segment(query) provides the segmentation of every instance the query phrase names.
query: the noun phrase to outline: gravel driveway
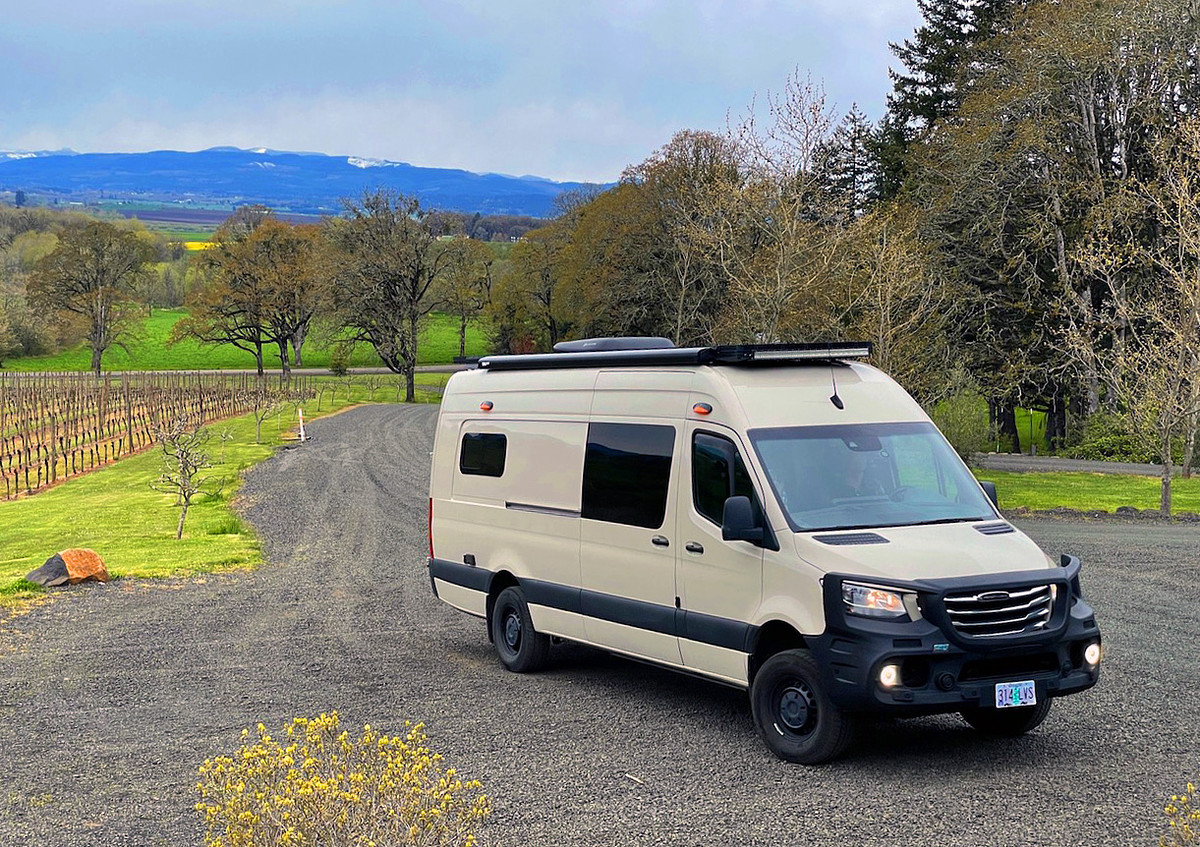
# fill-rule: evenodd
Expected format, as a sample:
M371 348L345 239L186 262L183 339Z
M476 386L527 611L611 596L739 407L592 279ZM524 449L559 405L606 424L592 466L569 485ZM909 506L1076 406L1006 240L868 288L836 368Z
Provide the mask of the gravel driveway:
M1200 530L1189 526L1110 522L1025 521L1021 525L1051 552L1070 551L1084 558L1084 582L1107 638L1105 674L1095 690L1060 701L1042 727L1023 740L985 741L953 716L897 722L866 730L845 759L815 770L776 761L755 737L745 694L579 647L557 647L550 671L522 677L501 670L480 623L434 600L424 566L428 458L435 407L371 405L314 423L312 443L285 451L252 472L244 490L246 514L262 535L271 564L254 572L175 581L126 581L79 589L16 620L0 645L0 845L198 845L203 837L193 809L195 768L206 757L235 749L241 728L338 708L346 725L397 730L406 719L426 721L432 745L466 774L482 779L495 804L487 835L491 845L685 844L690 845L1155 845L1162 827L1162 801L1200 770L1200 672Z

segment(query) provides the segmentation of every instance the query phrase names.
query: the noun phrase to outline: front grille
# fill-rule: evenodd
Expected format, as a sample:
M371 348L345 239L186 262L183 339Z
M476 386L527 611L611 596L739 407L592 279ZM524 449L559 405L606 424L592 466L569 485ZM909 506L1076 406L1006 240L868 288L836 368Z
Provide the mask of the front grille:
M1017 679L1031 675L1054 672L1059 668L1057 656L1051 652L1039 654L1000 658L984 659L966 662L959 674L959 681L963 683L989 679Z
M958 633L965 636L983 638L1016 635L1041 630L1048 624L1052 612L1053 596L1050 584L1010 590L999 589L982 591L972 594L945 596L944 603L948 617Z

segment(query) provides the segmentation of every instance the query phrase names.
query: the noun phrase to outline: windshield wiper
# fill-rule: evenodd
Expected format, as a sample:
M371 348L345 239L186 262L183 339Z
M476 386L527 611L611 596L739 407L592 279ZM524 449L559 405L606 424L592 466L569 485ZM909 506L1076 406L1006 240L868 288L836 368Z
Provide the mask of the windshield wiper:
M960 517L935 519L924 521L918 521L907 524L904 526L918 526L978 521L987 519L986 517L974 516Z

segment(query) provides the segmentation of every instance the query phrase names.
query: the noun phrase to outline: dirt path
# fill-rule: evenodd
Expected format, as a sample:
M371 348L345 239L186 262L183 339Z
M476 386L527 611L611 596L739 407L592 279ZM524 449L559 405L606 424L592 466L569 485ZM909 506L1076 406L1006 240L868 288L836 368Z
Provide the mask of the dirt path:
M1040 731L1020 741L986 742L951 717L896 723L868 730L846 759L818 770L782 765L757 743L744 694L577 647L556 648L551 670L531 677L505 673L494 659L481 624L433 599L424 567L426 489L434 406L370 406L313 423L311 444L285 451L251 473L245 489L248 517L261 532L271 564L253 573L184 581L122 582L79 590L19 620L18 650L0 657L0 845L199 845L202 833L193 809L195 768L204 758L236 748L241 728L337 708L346 724L397 730L405 719L426 721L432 743L466 774L483 779L496 807L488 833L491 845L696 844L1122 845L1156 843L1163 800L1200 767L1193 741L1200 718L1200 681L1193 664L1200 637L1200 530L1190 527L1040 521L1023 524L1050 552L1076 552L1107 638L1106 676L1094 691L1060 702Z

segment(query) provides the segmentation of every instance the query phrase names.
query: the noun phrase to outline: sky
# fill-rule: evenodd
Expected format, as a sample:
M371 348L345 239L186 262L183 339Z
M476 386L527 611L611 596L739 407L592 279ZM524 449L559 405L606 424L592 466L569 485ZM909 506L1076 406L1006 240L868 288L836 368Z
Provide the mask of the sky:
M625 167L643 161L682 129L719 131L782 88L795 71L819 81L839 115L855 104L873 120L882 115L890 85L887 68L896 65L887 43L908 38L921 20L913 0L363 0L0 0L0 151L72 149L81 152L134 152L159 149L196 150L217 146L258 147L397 160L416 165L599 182L614 181Z

